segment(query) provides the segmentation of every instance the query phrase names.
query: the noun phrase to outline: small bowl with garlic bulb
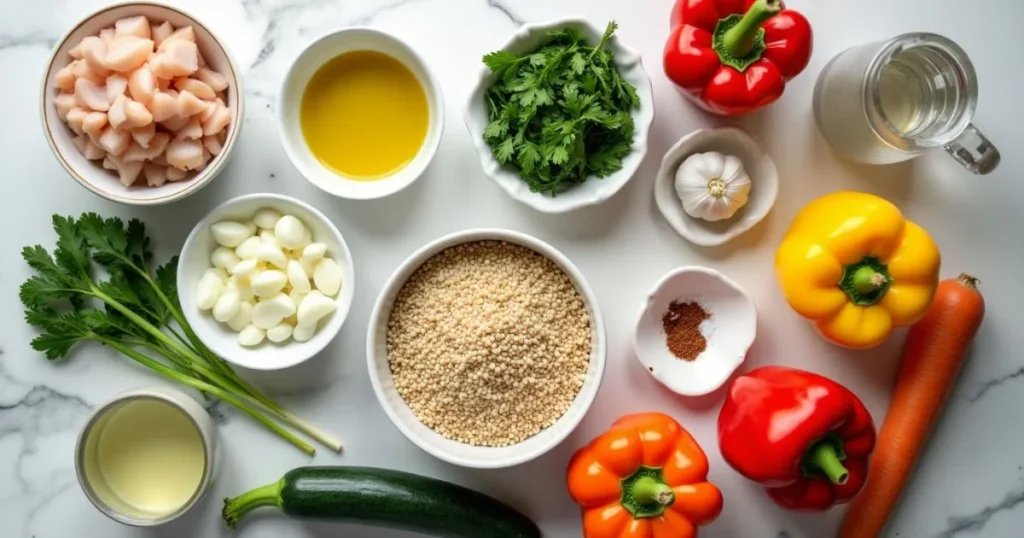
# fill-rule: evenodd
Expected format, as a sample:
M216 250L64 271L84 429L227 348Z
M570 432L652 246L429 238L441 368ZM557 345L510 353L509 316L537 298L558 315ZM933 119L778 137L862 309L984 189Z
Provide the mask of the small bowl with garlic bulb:
M778 173L774 162L755 138L741 129L733 127L697 130L678 141L664 156L656 178L655 197L658 208L671 226L688 241L701 246L715 246L723 244L751 229L768 214L775 202L778 190Z

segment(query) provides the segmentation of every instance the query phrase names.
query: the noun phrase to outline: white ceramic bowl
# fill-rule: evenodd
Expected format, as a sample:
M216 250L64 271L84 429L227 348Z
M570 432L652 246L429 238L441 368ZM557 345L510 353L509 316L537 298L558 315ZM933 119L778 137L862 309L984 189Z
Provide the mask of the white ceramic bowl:
M470 95L464 114L465 122L486 174L515 199L539 211L547 213L563 213L603 202L619 191L635 174L647 152L648 135L654 115L654 100L651 82L643 67L640 52L623 45L616 35L606 43L614 53L616 63L623 78L635 86L640 98L640 108L632 112L635 125L632 150L623 160L622 169L604 178L593 177L567 191L553 197L547 194L533 192L515 171L501 166L482 136L489 121L487 107L484 96L494 79L490 69L483 67L476 85ZM546 42L548 31L573 26L583 32L591 43L596 44L604 34L604 27L599 28L582 19L561 19L544 23L530 23L522 25L500 49L520 55L532 52Z
M223 168L235 145L242 123L244 108L241 74L231 55L214 34L195 17L177 7L150 1L129 1L104 7L84 19L61 38L48 63L41 90L41 114L44 132L55 156L68 173L81 185L95 194L117 202L133 205L155 205L167 203L184 198L196 192L213 180ZM169 182L159 187L138 186L126 187L121 184L116 174L103 168L100 161L90 161L84 158L73 144L74 132L58 117L53 101L58 92L55 88L54 78L57 72L71 62L68 52L86 36L97 35L101 29L112 26L119 18L144 15L153 21L168 21L175 27L192 25L199 50L210 68L226 76L229 81L227 92L227 103L232 115L223 149L203 170L189 179L177 182Z
M743 130L733 127L697 130L682 138L664 156L655 181L655 197L657 205L663 216L677 232L692 243L702 246L713 246L720 245L746 232L758 223L768 214L775 202L778 191L778 173L774 162L757 140ZM674 186L676 172L684 160L691 155L713 151L740 158L752 183L748 203L729 219L713 222L692 217L685 212Z
M502 468L524 463L540 456L556 446L570 434L583 418L597 393L605 369L606 341L603 319L595 296L578 269L561 253L549 245L528 235L513 231L494 229L480 229L455 233L435 240L414 253L401 264L384 286L371 314L367 338L367 357L371 382L380 403L388 416L405 437L431 455L453 464L473 468ZM425 262L437 253L456 245L484 240L499 240L527 247L547 257L569 276L582 298L591 320L592 339L590 360L584 383L571 406L554 424L520 443L503 447L474 446L445 438L420 422L395 387L387 355L386 343L388 325L394 302L407 279Z
M277 102L278 130L286 153L293 164L306 179L324 191L339 197L351 199L371 199L380 198L402 190L421 176L433 158L439 145L444 125L444 103L441 88L425 62L410 46L390 34L370 28L352 27L332 32L315 40L298 55L287 72ZM323 165L312 153L305 141L300 122L301 100L309 81L319 68L332 59L344 53L358 50L372 50L386 54L404 64L415 76L426 94L430 115L426 137L419 151L410 163L387 177L371 181L346 178Z
M756 310L754 302L736 283L712 269L700 267L683 267L669 273L659 281L649 293L640 313L633 339L634 351L639 361L654 378L671 390L681 395L696 396L710 393L722 386L743 361L756 336ZM668 349L661 318L673 301L691 301L697 301L712 317L701 324L701 332L707 340L707 348L691 362L675 357Z
M350 309L355 289L354 267L350 251L338 229L320 212L311 206L294 198L275 194L251 194L232 199L216 207L196 225L186 240L181 253L177 273L177 284L184 316L204 344L217 354L232 364L255 370L275 370L287 368L303 362L320 352L338 333ZM195 305L195 289L201 275L211 267L210 255L217 246L212 237L209 226L223 220L236 220L242 222L249 221L257 210L266 207L298 217L310 230L314 241L327 244L327 255L335 260L343 271L342 287L337 299L337 310L326 319L320 321L318 329L313 338L303 343L290 339L281 345L267 341L255 347L243 347L237 342L238 334L222 323L217 322L210 313L200 311Z

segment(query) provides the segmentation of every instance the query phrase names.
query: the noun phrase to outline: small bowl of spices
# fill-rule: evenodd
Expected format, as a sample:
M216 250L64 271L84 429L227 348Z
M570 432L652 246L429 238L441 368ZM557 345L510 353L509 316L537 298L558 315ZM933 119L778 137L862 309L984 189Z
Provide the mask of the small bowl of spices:
M639 361L652 376L672 391L685 396L700 396L718 390L743 362L756 336L756 308L751 298L732 280L709 268L690 266L674 270L661 279L649 293L641 311L634 335L634 350Z

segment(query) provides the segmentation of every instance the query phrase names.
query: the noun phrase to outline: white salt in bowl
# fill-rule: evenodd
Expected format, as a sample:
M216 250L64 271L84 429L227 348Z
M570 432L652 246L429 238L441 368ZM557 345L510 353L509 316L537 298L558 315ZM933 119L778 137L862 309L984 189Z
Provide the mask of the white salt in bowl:
M389 418L404 436L424 451L446 462L469 468L502 468L521 464L541 456L559 444L577 427L595 398L605 370L606 340L603 319L595 296L582 274L565 256L551 246L531 236L510 230L481 229L459 232L439 238L418 250L403 262L385 284L372 311L367 334L367 357L370 379L378 400ZM408 278L426 261L443 250L462 244L486 240L504 241L529 248L553 261L569 278L579 293L590 318L592 336L590 360L584 383L569 409L551 426L517 444L501 447L475 446L445 438L420 422L395 387L387 353L387 338L388 324L395 300Z
M230 53L212 31L194 16L179 8L153 1L127 1L106 6L86 17L61 38L51 55L42 83L40 101L40 113L46 138L56 158L72 178L89 191L109 200L130 205L160 205L182 199L197 192L212 181L223 169L235 146L243 120L244 104L241 73ZM53 100L58 93L54 82L56 73L73 61L68 52L86 36L98 35L101 29L112 26L117 19L143 15L154 21L168 21L176 28L190 25L194 28L197 46L208 66L226 77L229 83L226 93L231 119L221 152L211 160L203 170L182 181L169 182L159 187L148 187L140 180L141 185L128 187L121 184L116 173L102 167L102 161L89 161L78 151L73 142L75 135L64 121L59 119Z
M756 336L756 308L754 302L739 285L713 269L690 266L674 270L661 279L649 293L640 313L633 339L634 350L638 360L649 374L672 391L684 396L698 396L708 394L722 386L743 362ZM698 303L712 316L701 324L701 333L707 340L707 348L692 361L686 361L675 356L669 351L662 323L662 317L673 301Z

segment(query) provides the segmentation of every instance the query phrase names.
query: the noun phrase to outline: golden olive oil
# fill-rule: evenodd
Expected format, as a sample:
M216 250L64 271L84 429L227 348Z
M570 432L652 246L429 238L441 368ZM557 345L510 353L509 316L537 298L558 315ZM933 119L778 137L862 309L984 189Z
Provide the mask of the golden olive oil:
M423 144L427 132L430 114L426 94L416 77L403 63L388 55L375 51L361 50L342 54L332 59L318 69L304 91L300 108L301 127L305 140L313 155L328 168L345 177L360 180L380 179L397 171L413 160Z

